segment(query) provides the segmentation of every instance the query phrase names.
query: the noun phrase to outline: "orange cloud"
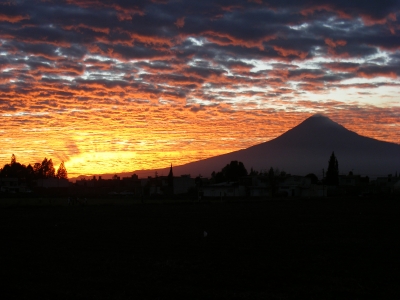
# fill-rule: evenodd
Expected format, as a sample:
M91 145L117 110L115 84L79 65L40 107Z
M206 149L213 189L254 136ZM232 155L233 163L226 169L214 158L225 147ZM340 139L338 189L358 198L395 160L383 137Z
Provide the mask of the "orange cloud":
M335 8L328 4L323 4L321 5L315 5L301 10L300 13L305 16L308 16L320 11L324 11L333 12L335 13L342 18L346 19L350 19L351 17L352 16L342 10Z
M345 72L354 72L358 69L360 65L356 63L327 63L323 64L323 66L329 69L334 71Z
M261 39L255 40L246 40L238 38L226 33L223 33L215 31L206 31L202 33L202 34L207 37L208 40L219 45L224 45L222 46L231 45L240 46L242 47L251 48L253 47L261 49L259 50L264 50L264 46L263 43L274 39L276 37L272 35L270 36L266 36Z
M170 47L174 45L174 41L168 38L164 37L154 36L150 36L142 35L135 33L130 33L130 35L133 40L133 42L137 41L146 44L159 45L163 45L170 46Z
M332 39L328 38L326 38L325 41L325 43L329 46L334 48L338 46L343 46L347 44L348 43L344 40L340 40L334 41Z
M174 23L178 28L182 28L184 26L185 22L185 17L180 17L182 18L178 18L176 22Z
M325 11L330 11L333 9L328 5L316 5L318 6L314 6L303 9L300 12L302 15L307 16L312 14L316 12L316 11L327 10Z
M281 56L285 57L292 56L290 55L296 56L301 59L305 59L307 57L308 53L303 51L292 49L286 49L282 47L277 46L273 46L273 49L278 52Z
M386 70L378 71L361 71L361 70L357 72L357 75L364 78L368 78L383 77L391 78L395 79L399 76L393 71L384 71Z
M30 19L29 15L15 15L13 16L7 15L0 13L0 22L4 22L17 23L23 20L28 20Z
M78 30L78 32L80 28L88 29L93 31L99 33L109 34L110 33L110 29L108 28L103 28L91 26L84 24L81 24L77 25L71 25L65 26L63 27L67 30Z
M246 72L250 72L253 67L254 69L254 65L246 63L240 62L234 62L229 64L229 69L232 71L240 73Z
M372 26L377 24L382 25L387 23L390 21L396 21L397 19L396 15L395 13L391 13L386 16L386 17L378 19L376 18L374 18L368 15L361 15L361 18L364 24L368 26Z
M121 21L127 21L132 20L132 16L130 14L122 13L118 13L117 16L118 20Z

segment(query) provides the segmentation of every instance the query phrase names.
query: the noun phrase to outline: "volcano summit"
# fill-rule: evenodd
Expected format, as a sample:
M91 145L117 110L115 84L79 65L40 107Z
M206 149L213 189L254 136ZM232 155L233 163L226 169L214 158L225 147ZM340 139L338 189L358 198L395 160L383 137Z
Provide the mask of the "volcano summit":
M292 174L301 175L313 173L321 177L323 168L327 168L330 155L334 151L339 163L339 174L346 174L352 170L355 174L367 175L373 178L379 176L386 176L391 173L400 171L400 145L365 137L349 130L325 116L317 114L307 119L298 125L275 139L245 149L174 167L174 175L190 174L194 176L202 175L204 177L209 177L213 171L219 171L231 161L236 160L243 162L248 171L252 168L257 171L267 170L271 167L280 169ZM156 170L159 174L168 174L169 168L154 170L140 170L135 172L139 177L152 176Z

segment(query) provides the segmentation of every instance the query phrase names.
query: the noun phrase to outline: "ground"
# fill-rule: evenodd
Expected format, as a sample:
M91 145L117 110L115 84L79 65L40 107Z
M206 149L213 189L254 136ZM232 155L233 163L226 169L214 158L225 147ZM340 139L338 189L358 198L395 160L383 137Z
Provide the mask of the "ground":
M93 201L86 206L61 206L52 204L28 206L4 206L0 208L1 258L2 293L8 299L38 298L45 299L160 299L183 297L190 299L290 299L302 297L309 299L342 299L397 298L400 294L399 278L400 262L400 228L399 224L400 201L390 200L337 199L311 200L296 199L261 202L220 203L164 203L120 205L94 205Z

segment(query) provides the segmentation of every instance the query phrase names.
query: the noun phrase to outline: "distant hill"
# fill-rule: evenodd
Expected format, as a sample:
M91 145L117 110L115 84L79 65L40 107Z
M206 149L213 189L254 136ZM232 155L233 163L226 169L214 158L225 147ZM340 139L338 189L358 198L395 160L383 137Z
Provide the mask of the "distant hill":
M256 171L267 170L271 167L280 169L289 173L299 175L305 175L309 173L315 173L318 177L322 177L322 169L327 169L329 158L333 150L339 162L339 174L346 174L351 170L355 174L368 175L372 177L383 176L400 171L400 144L385 142L362 136L347 129L325 116L319 115L314 115L280 136L270 141L241 150L205 159L179 166L173 166L174 176L189 174L194 177L200 174L204 177L210 177L213 171L219 171L232 160L242 161L249 172L251 167ZM159 175L168 175L169 168L153 170L139 170L134 172L141 177L154 176L156 170ZM126 177L133 173L125 173Z

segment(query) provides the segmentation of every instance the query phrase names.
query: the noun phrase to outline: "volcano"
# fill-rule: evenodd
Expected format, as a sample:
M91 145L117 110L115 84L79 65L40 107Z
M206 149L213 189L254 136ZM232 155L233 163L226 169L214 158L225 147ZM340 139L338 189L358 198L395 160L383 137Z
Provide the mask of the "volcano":
M339 164L339 174L346 174L351 171L355 174L366 175L372 177L383 176L400 171L400 145L365 137L349 130L325 116L319 114L310 117L295 127L275 139L245 149L174 167L173 171L175 176L186 174L191 174L192 177L200 175L204 177L210 177L213 171L218 172L231 161L235 160L243 162L248 171L252 168L257 171L265 171L272 167L291 174L302 175L313 173L321 178L323 169L327 169L329 157L334 152ZM156 170L160 174L168 174L168 168L149 171L134 171L141 177L153 175Z

